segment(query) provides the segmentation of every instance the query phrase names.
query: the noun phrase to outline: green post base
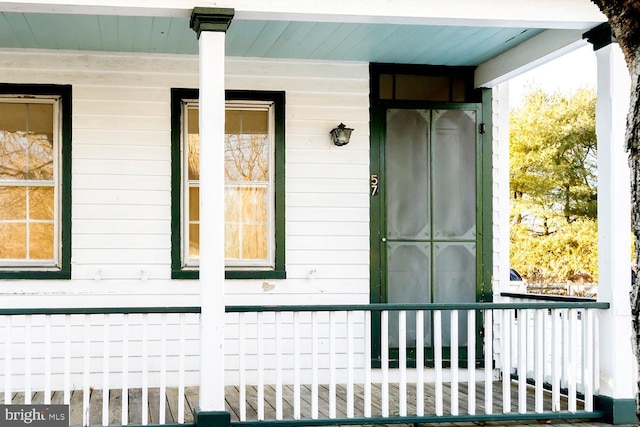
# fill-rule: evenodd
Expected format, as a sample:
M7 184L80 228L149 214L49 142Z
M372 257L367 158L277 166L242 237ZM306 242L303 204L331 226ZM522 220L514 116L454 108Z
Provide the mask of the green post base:
M230 413L225 411L201 411L199 407L194 409L194 420L197 427L230 427Z
M636 415L636 403L635 399L616 399L606 396L595 396L594 401L596 410L602 411L604 414L604 421L616 425L638 425L638 419Z

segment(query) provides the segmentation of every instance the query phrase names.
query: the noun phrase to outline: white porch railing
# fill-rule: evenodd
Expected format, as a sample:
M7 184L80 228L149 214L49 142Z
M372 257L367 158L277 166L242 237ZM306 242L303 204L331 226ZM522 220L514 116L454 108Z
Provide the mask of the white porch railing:
M453 419L475 420L510 419L597 418L599 414L594 413L593 398L598 389L597 312L608 305L592 302L527 302L516 304L377 304L357 306L275 307L227 307L234 316L227 322L235 328L226 334L232 348L227 350L227 383L236 384L239 422L294 420L323 422L336 418L336 425L348 422L374 423L446 421ZM494 319L506 326L494 333ZM247 397L247 390L255 390L255 395Z
M49 309L0 309L0 402L7 404L70 404L71 425L89 425L166 424L169 408L174 409L176 422L183 423L185 419L185 387L198 384L197 368L198 357L187 349L198 344L199 307L184 307L164 308L147 307L143 308L71 308Z
M510 340L504 343L503 361L501 365L506 373L508 367L512 377L520 382L544 382L548 388L560 391L574 400L576 396L584 396L586 408L592 404L592 396L599 388L599 333L597 311L575 307L573 308L538 310L521 310L516 314L510 313L503 317L501 327ZM548 295L524 294L503 294L511 304L560 302L566 304L589 301L589 299ZM560 393L553 393L553 404L557 406ZM569 410L576 410L573 405Z
M568 303L527 303L511 304L385 304L325 306L227 307L225 338L226 397L233 424L262 424L269 421L303 425L399 423L576 418L599 418L593 407L593 395L598 391L597 312L608 304L590 302ZM0 310L0 401L6 404L61 403L70 405L72 425L192 424L191 410L197 405L199 330L199 307L145 308ZM508 326L493 331L495 319Z

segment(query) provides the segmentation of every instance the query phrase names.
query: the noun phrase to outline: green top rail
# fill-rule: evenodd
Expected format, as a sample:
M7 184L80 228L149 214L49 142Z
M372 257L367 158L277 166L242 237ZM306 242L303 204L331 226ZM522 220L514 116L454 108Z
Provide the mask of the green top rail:
M565 302L553 301L543 302L491 303L471 303L393 304L387 303L361 304L321 305L283 305L261 306L227 306L224 310L228 313L257 312L320 312L343 311L370 311L374 312L387 311L413 311L422 310L426 311L477 310L550 309L609 309L610 305L606 302L584 301L569 301ZM177 307L83 307L61 308L0 308L0 315L58 315L91 314L160 314L201 313L201 307L195 306L181 306Z
M0 309L0 315L58 315L95 314L153 314L157 313L161 314L192 313L201 313L201 307L197 306L179 306L177 307L78 307L56 308L4 308Z
M419 310L430 311L470 310L523 309L607 309L611 306L606 302L585 301L575 302L552 302L529 302L507 303L433 303L427 304L405 303L382 303L335 305L284 305L262 306L226 306L226 312L291 312L332 311L415 311Z

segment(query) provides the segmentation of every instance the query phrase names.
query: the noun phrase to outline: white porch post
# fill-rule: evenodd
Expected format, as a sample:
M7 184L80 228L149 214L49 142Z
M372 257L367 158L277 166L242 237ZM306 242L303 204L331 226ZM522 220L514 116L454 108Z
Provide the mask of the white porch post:
M201 294L200 347L200 384L199 405L201 411L225 411L224 352L224 329L225 309L224 286L225 272L224 257L224 172L225 76L225 35L234 13L233 9L203 8L194 8L191 19L191 27L197 33L199 40L200 83L199 93L200 153L200 263L199 277Z
M599 276L598 301L610 302L610 309L600 312L600 387L597 407L606 411L610 422L617 424L635 424L635 359L632 351L631 340L632 335L629 292L631 284L631 260L630 175L624 139L630 92L630 78L622 53L617 43L613 43L610 28L605 24L584 35L594 44L597 57L597 88L596 129L598 144L598 190Z

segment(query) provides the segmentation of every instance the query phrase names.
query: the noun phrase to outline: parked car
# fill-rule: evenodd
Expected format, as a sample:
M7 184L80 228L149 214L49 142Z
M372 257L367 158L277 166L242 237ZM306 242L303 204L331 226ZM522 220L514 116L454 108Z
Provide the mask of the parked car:
M527 288L526 283L523 278L515 269L511 268L510 271L510 281L509 292L527 293Z

